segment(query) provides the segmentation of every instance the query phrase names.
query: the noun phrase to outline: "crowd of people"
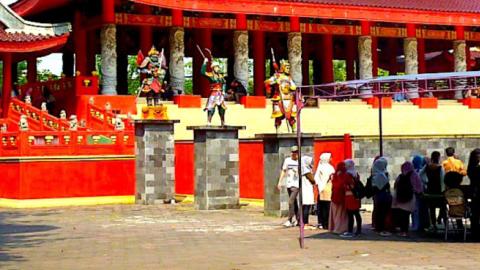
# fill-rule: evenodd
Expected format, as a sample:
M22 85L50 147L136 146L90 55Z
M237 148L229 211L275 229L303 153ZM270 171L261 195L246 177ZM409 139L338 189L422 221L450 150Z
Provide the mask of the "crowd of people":
M370 175L363 185L353 159L348 159L338 163L335 168L331 165L332 153L322 153L315 170L312 157L306 156L298 157L298 146L292 146L290 156L284 161L278 182L278 189L287 188L289 199L289 209L288 220L282 225L289 227L298 225L301 218L306 229L323 229L346 238L351 238L362 234L362 217L360 213L362 199L369 198L373 199L372 229L380 235L387 237L394 233L402 237L407 237L411 231L422 232L437 232L439 224L446 225L449 211L446 195L449 190L459 190L471 210L469 215L472 235L475 239L479 239L480 231L479 221L480 217L480 149L476 149L471 152L467 168L455 154L455 149L451 147L445 149L445 159L441 162L441 153L434 150L428 158L416 154L411 161L405 161L401 166L400 175L392 176L388 173L388 158L380 156L375 158L371 168ZM302 206L299 205L299 188L298 161L302 169ZM317 216L317 225L310 223L309 217L315 211ZM466 176L470 179L470 185L461 185ZM456 220L458 228L464 226L461 220ZM299 217L299 206L303 211L303 216Z

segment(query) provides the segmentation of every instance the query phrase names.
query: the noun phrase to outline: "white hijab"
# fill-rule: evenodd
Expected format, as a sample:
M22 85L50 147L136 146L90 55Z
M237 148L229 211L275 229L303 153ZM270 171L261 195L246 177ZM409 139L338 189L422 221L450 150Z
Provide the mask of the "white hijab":
M315 181L318 186L319 192L322 192L325 188L330 178L335 172L335 170L333 166L329 163L331 158L331 153L322 153L320 156L320 161L317 167L317 169L314 177Z

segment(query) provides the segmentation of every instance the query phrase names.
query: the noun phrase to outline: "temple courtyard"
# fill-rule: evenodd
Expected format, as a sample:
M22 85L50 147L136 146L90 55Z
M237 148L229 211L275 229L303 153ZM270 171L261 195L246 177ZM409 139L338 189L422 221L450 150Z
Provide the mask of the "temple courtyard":
M0 269L223 269L230 270L253 269L477 269L480 262L480 251L478 244L455 241L446 243L439 239L410 238L405 240L397 237L382 238L376 235L369 229L370 225L364 225L364 236L351 240L345 240L321 230L306 231L306 250L299 249L297 228L284 229L281 225L283 219L263 216L261 206L246 206L239 210L211 211L195 211L192 204L146 206L134 205L40 209L30 210L3 210L0 214ZM370 221L370 213L363 212L364 221Z

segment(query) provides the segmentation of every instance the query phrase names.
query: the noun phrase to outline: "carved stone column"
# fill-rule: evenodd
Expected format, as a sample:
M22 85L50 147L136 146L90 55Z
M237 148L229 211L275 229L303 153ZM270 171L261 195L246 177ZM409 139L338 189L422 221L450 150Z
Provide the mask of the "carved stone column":
M300 32L289 32L288 35L287 48L288 46L288 55L290 66L290 74L293 80L297 86L302 85L302 37Z
M102 94L107 95L116 95L117 93L116 89L117 85L117 63L116 40L116 26L113 24L107 24L102 27L100 36L101 42L101 54L102 58L101 62L102 82Z
M169 64L170 82L173 91L178 94L182 94L184 91L184 85L185 81L184 72L184 27L172 27L170 30L169 43L170 41L170 60Z
M360 36L358 40L359 67L359 71L360 79L370 79L373 77L372 70L373 61L372 58L372 40L371 36ZM371 97L371 87L361 87L360 90L361 93L364 94L363 98Z
M233 40L234 52L234 67L233 71L235 79L236 79L248 90L248 74L249 76L248 67L248 52L249 54L248 45L248 31L235 31Z
M405 68L405 72L407 75L412 74L418 74L418 59L417 42L417 38L405 38L404 41ZM410 99L419 97L418 90L418 84L416 83L409 82L405 84L407 89L408 89L407 96Z
M454 56L454 68L455 72L466 72L467 70L466 47L466 41L464 40L456 40L453 42ZM467 86L467 81L464 79L459 79L455 80L455 89L457 89L457 91L455 91L455 99L462 99L463 97L463 90L465 90Z

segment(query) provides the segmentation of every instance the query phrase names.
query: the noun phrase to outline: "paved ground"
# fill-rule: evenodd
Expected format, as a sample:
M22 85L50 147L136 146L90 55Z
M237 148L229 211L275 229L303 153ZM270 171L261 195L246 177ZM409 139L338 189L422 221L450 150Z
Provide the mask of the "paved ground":
M307 231L306 249L300 251L297 239L298 228L285 229L280 226L282 219L264 217L260 208L251 206L236 210L206 212L193 210L192 205L158 206L131 206L114 206L29 210L3 210L0 214L0 269L221 269L232 270L255 269L417 269L478 269L480 265L480 243L445 243L438 239L401 239L396 237L382 238L375 235L365 226L366 235L353 240L343 240L324 231ZM363 218L369 220L368 213Z

